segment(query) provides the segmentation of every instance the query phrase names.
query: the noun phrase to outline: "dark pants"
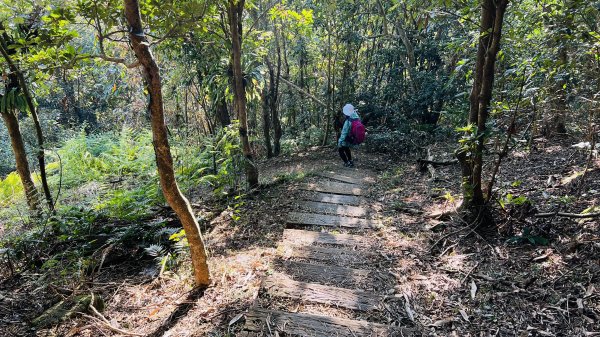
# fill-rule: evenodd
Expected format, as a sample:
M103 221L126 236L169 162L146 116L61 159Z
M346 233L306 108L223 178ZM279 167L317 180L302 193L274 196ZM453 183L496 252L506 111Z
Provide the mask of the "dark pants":
M346 163L352 160L351 152L349 147L339 147L339 149L338 149L341 159Z

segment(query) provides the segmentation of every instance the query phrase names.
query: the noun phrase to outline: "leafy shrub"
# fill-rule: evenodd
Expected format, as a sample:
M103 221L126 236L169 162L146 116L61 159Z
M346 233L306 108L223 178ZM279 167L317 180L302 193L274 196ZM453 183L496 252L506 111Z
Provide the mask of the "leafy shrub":
M243 182L244 166L245 158L243 157L239 138L237 121L233 124L220 130L218 134L213 137L207 137L203 139L202 148L198 149L196 153L191 155L187 154L184 157L187 161L178 172L179 179L184 190L198 184L202 184L207 185L213 188L215 195L220 196L227 196L240 189Z

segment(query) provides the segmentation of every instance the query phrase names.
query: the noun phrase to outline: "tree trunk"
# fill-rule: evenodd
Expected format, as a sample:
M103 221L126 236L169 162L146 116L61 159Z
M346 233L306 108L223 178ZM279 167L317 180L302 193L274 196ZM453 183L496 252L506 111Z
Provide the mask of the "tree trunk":
M229 0L227 11L230 29L232 46L231 52L233 75L234 106L236 110L239 122L239 130L243 154L246 158L245 165L246 176L247 182L250 188L254 188L258 186L258 170L254 163L248 135L248 124L246 108L246 98L243 75L241 64L241 58L242 52L241 48L242 36L242 16L244 8L245 0Z
M16 77L16 81L12 81L17 82L24 96L32 117L35 129L38 144L37 155L38 163L40 171L42 186L49 211L54 214L54 205L47 179L45 160L44 141L43 132L39 121L38 114L28 87L27 83L23 74L17 65L13 61L8 50L6 42L3 37L0 41L0 52L7 63L12 73L10 76Z
M271 94L270 108L271 112L272 123L274 130L273 144L274 146L274 156L279 156L281 152L281 145L282 130L281 121L279 115L279 87L281 76L282 63L280 46L277 37L277 32L275 32L276 40L277 63L277 67L275 75L275 85ZM292 117L295 124L295 113L294 111Z
M40 202L38 194L31 176L31 174L25 148L17 117L13 111L2 112L1 114L6 125L15 158L17 172L22 182L27 202L30 209L36 216L40 208Z
M278 69L276 75L272 63L266 57L265 62L267 65L269 76L269 83L268 87L264 89L264 100L263 113L265 138L267 149L267 156L270 158L274 156L278 156L280 152L281 124L279 118L277 109L278 107L278 97L279 75L280 68L278 63ZM274 152L271 146L270 137L270 127L272 123L274 130Z
M262 97L263 103L262 101L263 123L263 130L264 140L267 152L267 158L273 158L273 152L271 143L270 128L271 121L270 112L270 105L269 100L270 102L269 88L265 87L263 90ZM269 87L274 84L270 81Z
M188 201L181 192L176 181L165 122L161 80L159 68L154 58L143 30L138 0L124 0L126 18L129 25L129 34L131 46L138 60L142 66L145 79L150 98L149 106L151 118L151 124L155 154L162 191L167 201L179 218L185 231L190 248L196 286L206 287L211 283L205 248L198 223Z
M216 104L216 113L222 128L224 128L231 124L231 122L227 106L225 95L223 95L218 101Z
M469 124L477 126L475 143L457 150L457 157L461 164L462 169L463 201L463 208L479 213L487 202L482 187L483 153L485 141L485 134L486 124L489 113L489 107L492 95L496 57L500 48L501 32L504 16L509 0L485 0L482 5L481 12L481 26L479 44L477 54L474 83L470 97L470 103Z

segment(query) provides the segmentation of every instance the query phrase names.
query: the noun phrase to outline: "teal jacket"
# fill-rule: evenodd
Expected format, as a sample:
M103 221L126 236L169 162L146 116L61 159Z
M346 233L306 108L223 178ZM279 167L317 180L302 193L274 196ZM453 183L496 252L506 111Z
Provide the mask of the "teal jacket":
M341 147L350 147L354 148L359 146L350 143L345 140L349 136L351 129L352 120L356 119L360 119L359 115L355 112L350 117L346 117L346 119L343 126L340 137L338 141L338 146Z

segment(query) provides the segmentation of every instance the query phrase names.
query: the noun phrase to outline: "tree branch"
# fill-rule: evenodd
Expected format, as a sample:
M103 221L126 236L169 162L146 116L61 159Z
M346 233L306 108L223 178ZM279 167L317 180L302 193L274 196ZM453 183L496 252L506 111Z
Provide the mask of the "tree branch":
M561 217L576 218L581 218L579 219L588 218L593 218L598 217L600 216L600 212L584 214L568 213L562 212L556 211L558 212L544 213L538 213L534 215L537 218L549 218L557 216Z
M110 62L114 63L121 64L130 69L138 67L141 63L139 61L135 61L131 63L128 63L124 58L120 58L108 56L103 54L96 54L92 55L86 55L78 57L75 58L74 61L79 61L89 59L101 59Z
M314 101L327 109L328 108L327 104L322 101L313 95L286 79L282 76L279 76L279 79L292 88L301 93L312 99Z

